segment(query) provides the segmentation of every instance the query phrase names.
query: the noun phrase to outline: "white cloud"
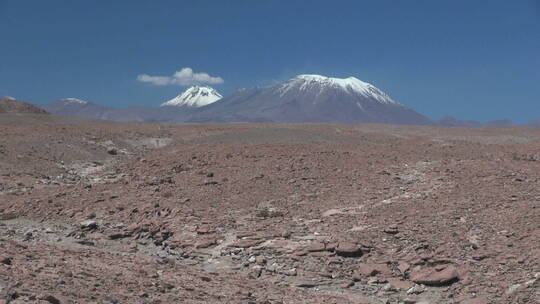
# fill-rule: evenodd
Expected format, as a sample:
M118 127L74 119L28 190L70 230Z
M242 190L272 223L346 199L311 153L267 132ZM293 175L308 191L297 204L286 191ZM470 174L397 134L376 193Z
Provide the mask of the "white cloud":
M142 75L138 75L137 80L141 82L151 83L155 85L159 85L162 86L170 84L170 77L162 76L152 76L145 74L140 74Z
M194 73L192 69L188 67L186 67L176 72L171 76L154 76L143 74L137 76L137 80L141 82L149 83L160 86L171 85L176 85L185 86L201 84L220 84L225 81L220 77L215 77L203 72L199 73Z

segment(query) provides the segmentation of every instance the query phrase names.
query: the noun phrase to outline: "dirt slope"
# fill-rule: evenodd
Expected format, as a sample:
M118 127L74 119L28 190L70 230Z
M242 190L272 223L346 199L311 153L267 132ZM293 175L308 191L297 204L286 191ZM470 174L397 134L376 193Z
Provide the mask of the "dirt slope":
M18 113L39 114L49 114L45 110L25 102L16 100L8 97L2 97L0 100L0 114L11 113Z

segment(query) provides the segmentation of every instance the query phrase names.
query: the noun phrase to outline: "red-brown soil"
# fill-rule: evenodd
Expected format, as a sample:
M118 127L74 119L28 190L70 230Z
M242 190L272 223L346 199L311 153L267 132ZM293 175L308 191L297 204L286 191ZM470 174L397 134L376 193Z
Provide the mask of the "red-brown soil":
M19 116L0 115L0 303L447 303L540 303L540 130L520 128L489 128L477 129L374 125L298 124L225 124L187 125L129 124L34 115Z

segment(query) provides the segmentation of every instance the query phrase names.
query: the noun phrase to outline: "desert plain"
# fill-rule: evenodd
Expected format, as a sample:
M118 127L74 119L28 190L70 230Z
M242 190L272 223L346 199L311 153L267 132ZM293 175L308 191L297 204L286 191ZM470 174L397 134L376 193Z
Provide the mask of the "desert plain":
M34 114L1 114L0 119L0 303L408 303L540 303L540 129L517 127L455 128L366 124L178 124L122 123Z

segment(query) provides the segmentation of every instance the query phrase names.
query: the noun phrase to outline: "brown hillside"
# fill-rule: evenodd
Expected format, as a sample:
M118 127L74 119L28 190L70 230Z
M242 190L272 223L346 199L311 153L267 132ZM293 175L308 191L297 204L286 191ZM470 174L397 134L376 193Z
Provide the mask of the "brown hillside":
M2 97L0 100L0 113L22 113L45 114L49 114L45 110L25 102L16 100L9 97Z

